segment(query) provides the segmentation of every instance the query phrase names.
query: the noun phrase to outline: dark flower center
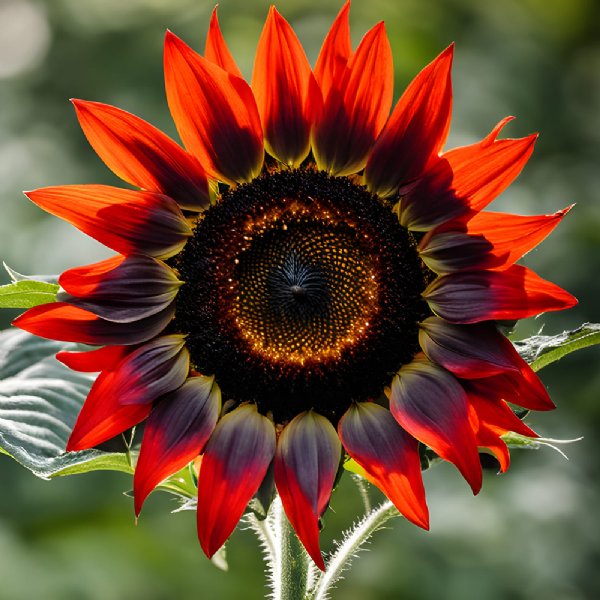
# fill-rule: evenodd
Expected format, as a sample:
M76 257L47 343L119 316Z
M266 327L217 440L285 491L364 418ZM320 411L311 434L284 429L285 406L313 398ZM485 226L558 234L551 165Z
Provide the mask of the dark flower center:
M353 401L379 396L391 375L418 352L417 323L429 313L420 295L426 284L412 235L400 226L395 215L368 192L344 178L335 178L310 169L271 173L223 194L219 202L202 215L191 239L174 263L185 283L178 296L176 326L186 337L194 366L199 372L215 374L226 399L256 401L263 412L272 411L277 422L285 422L304 409L315 408L335 421Z

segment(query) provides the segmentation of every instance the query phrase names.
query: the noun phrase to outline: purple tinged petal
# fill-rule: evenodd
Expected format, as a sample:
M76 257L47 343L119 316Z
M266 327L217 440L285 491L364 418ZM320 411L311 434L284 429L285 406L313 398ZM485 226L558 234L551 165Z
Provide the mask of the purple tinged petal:
M173 335L157 338L128 353L119 361L114 364L109 363L108 368L101 373L94 383L78 417L67 445L67 451L81 450L93 447L113 437L147 417L151 409L151 404L156 398L177 388L185 381L187 374L182 372L181 365L187 366L189 359L182 335Z
M412 362L402 367L398 374L393 378L390 399L390 409L398 423L414 437L434 450L439 456L455 464L470 485L475 495L481 489L482 475L475 437L469 422L468 401L466 394L461 386L450 372L424 358L418 357Z
M503 271L490 271L455 273L436 278L423 292L423 296L434 312L449 322L466 324L489 320L508 320L524 318L549 311L562 310L573 306L578 302L573 296L558 286L541 278L531 270L520 265L514 265Z
M144 342L155 337L161 333L173 318L175 310L173 303L160 312L140 320L126 323L118 323L105 320L86 310L76 307L64 302L57 302L33 307L13 321L13 325L38 336L61 341L77 342L93 345L134 345Z
M163 480L181 469L201 453L215 427L221 407L221 395L220 390L213 377L199 376L190 378L179 388L159 399L147 420L134 478L135 514L139 515L144 501L154 488Z
M381 489L407 519L421 527L428 529L429 519L421 473L420 459L417 440L401 428L388 410L374 403L354 403L342 417L338 426L340 437L347 452L364 470L366 479Z
M275 454L276 438L274 425L270 420L259 414L255 405L244 404L224 416L218 423L208 443L201 462L198 483L198 500L197 521L198 535L201 546L207 556L212 557L233 531L249 501L258 489Z
M152 403L158 397L175 389L182 385L189 374L190 362L189 352L185 346L185 338L181 335L175 334L160 337L150 341L127 356L119 366L120 374L120 381L115 382L115 392L119 393L119 403L123 405Z
M437 273L449 273L458 271L492 269L504 263L503 257L493 255L494 245L482 235L470 235L458 232L451 232L437 234L428 239L424 245L418 249L421 258L429 268Z
M65 291L58 294L57 299L90 311L104 319L114 322L125 322L137 321L157 313L168 307L174 299L181 284L172 270L164 263L150 257L139 255L126 256L115 268L105 271L89 269L94 266L71 269L61 275L59 282Z
M324 571L324 565L319 546L319 533L318 520L324 511L329 500L341 458L341 445L336 431L328 419L312 411L308 411L296 416L283 430L279 438L275 458L275 482L283 504L284 509L294 529L310 555L320 569Z
M481 378L508 371L520 371L515 358L516 352L512 345L497 329L493 323L481 323L469 325L457 325L451 324L436 316L427 319L420 324L419 341L422 349L430 360L439 364L459 377L466 378Z
M27 197L44 210L70 223L86 234L113 250L122 254L143 254L160 258L166 258L176 255L183 247L192 231L181 210L174 200L162 194L152 192L128 190L102 185L68 185L43 188L25 193Z

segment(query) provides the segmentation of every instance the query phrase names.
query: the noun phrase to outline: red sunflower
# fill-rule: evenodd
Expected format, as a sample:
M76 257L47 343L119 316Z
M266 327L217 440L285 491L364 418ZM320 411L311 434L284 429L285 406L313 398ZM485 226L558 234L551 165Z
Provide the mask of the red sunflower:
M41 208L65 220L118 253L114 258L63 272L58 302L33 308L14 321L16 326L43 337L100 346L89 352L61 352L57 357L75 370L99 372L71 434L67 451L88 449L146 421L134 478L136 515L153 487L201 455L198 483L197 536L209 557L225 542L273 464L274 481L289 520L315 563L323 570L318 521L327 507L340 465L349 456L410 522L428 528L428 514L420 467L419 444L456 465L476 494L483 482L478 447L492 451L505 472L510 457L501 436L510 430L529 437L537 435L516 417L507 403L535 410L554 408L543 385L499 330L498 323L574 306L575 297L515 262L547 236L568 211L530 217L482 211L515 179L532 153L536 136L498 140L505 118L481 142L442 152L450 122L452 45L416 76L391 112L393 91L392 56L383 23L375 25L353 51L349 35L349 1L341 10L325 40L313 70L291 26L272 7L258 45L251 85L247 85L227 48L213 13L203 57L169 31L165 43L165 77L168 105L186 150L140 118L106 104L74 100L77 116L91 145L110 169L141 192L94 184L43 188L26 194Z

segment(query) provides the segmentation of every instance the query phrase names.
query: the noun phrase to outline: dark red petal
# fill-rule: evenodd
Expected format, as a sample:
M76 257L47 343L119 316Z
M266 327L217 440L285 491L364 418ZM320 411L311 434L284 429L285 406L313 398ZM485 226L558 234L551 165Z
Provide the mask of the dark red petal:
M257 47L252 80L252 87L262 122L267 152L288 166L298 166L308 154L312 112L315 105L311 95L318 93L306 55L294 31L272 5Z
M286 515L310 556L321 570L325 568L319 545L319 531L318 520L324 511L329 500L341 458L341 445L335 429L326 418L310 410L297 416L282 430L278 440L274 466L275 481Z
M472 145L453 149L445 153L436 161L418 183L408 191L402 202L401 223L412 230L426 231L444 222L471 211L479 211L483 209L513 182L521 171L531 155L537 135L531 135L524 138L497 140L497 136L505 124L513 118L509 117L500 122L489 135L480 142Z
M243 76L231 54L226 44L219 25L216 5L212 13L206 40L204 54L205 58L236 77L243 78Z
M531 270L520 265L514 265L504 271L491 271L456 273L439 277L422 293L433 311L449 322L463 324L487 320L508 320L525 318L549 311L555 311L570 308L577 304L577 300L570 294L558 286L541 278Z
M136 424L148 415L153 401L160 396L180 387L187 377L189 370L189 356L184 346L184 338L178 335L171 335L154 339L126 355L117 364L101 373L94 383L79 415L68 443L67 450L80 450L93 447Z
M122 406L118 404L117 397L111 394L101 394L93 390L102 387L110 372L104 372L99 375L78 416L75 426L66 446L66 451L70 452L90 449L112 438L137 425L149 415L151 408L151 404Z
M73 370L81 372L99 372L104 370L111 369L114 365L120 361L128 350L127 346L107 346L89 351L61 351L56 354L56 358L67 367Z
M230 74L225 70L199 55L171 32L167 32L165 43L164 66L167 98L170 110L180 136L186 147L196 157L211 176L228 183L248 181L259 175L263 161L263 140L262 129L255 101L251 89L243 79Z
M80 100L72 100L81 126L89 142L99 156L113 172L127 182L149 191L162 193L176 200L181 207L190 210L201 211L209 206L209 194L207 176L195 158L185 152L180 146L159 130L141 119L127 112L112 106L100 103Z
M429 518L422 478L417 440L401 428L388 410L374 403L354 403L339 421L338 430L344 447L350 456L364 469L366 479L381 489L407 519L425 529L429 529Z
M451 73L454 45L451 45L419 73L404 92L370 154L365 171L365 179L370 190L382 196L389 196L395 194L401 186L419 177L441 150L446 139L450 125L452 101Z
M440 457L455 464L470 485L475 495L481 489L482 476L475 438L469 423L468 404L467 396L458 381L447 371L424 358L419 358L403 366L392 382L390 402L390 410L400 425L414 437L433 449Z
M274 456L276 443L275 428L271 421L258 413L255 405L245 404L225 415L218 423L208 443L201 463L198 481L198 501L197 518L198 536L202 548L209 559L220 548L232 532L240 519L247 504L259 487Z
M122 254L140 253L160 258L166 258L177 254L183 247L191 234L191 230L180 209L172 199L158 193L127 190L101 185L69 185L43 188L26 193L29 199L46 211L63 219L106 246Z
M349 20L350 0L347 0L338 14L325 39L315 65L314 74L324 98L328 96L332 88L336 86L345 75L347 65L353 53L351 46Z
M512 411L505 402L491 399L469 391L469 387L465 386L469 399L475 434L478 446L488 448L495 456L499 462L501 471L505 472L510 464L510 455L507 447L501 436L512 431L530 437L538 437L536 433L524 424Z
M432 271L442 274L470 270L477 270L496 269L503 266L504 259L493 254L494 246L484 235L473 236L460 232L442 232L430 237L426 235L419 246L419 256Z
M181 284L172 270L161 261L142 255L130 255L117 262L112 258L95 264L68 270L60 276L59 283L65 291L58 294L57 299L90 311L102 318L116 322L127 322L136 321L157 313L168 307L174 299Z
M144 319L128 323L117 323L105 320L86 310L61 302L56 302L31 308L13 321L13 325L38 336L61 341L76 342L94 345L133 345L143 342L156 336L165 328L172 319L174 314L174 309L172 305L160 312Z
M393 68L391 51L383 23L379 23L366 34L344 70L337 68L341 75L336 80L330 75L325 78L331 81L331 87L328 93L322 89L323 99L323 107L318 116L311 136L313 151L318 167L339 176L355 173L364 167L369 152L388 117L393 97ZM326 67L331 68L333 63L329 62Z
M162 397L154 407L145 425L143 438L134 476L134 505L136 517L140 513L143 503L152 490L163 480L180 470L200 454L213 431L217 421L221 407L221 393L213 377L198 376L188 379L181 387Z
M429 267L437 272L448 272L469 269L505 270L542 241L553 230L573 206L550 215L524 216L501 213L485 212L476 213L468 219L449 222L438 227L425 237L419 246L420 256Z
M481 323L469 325L453 325L436 316L428 318L420 324L419 341L421 347L430 360L439 364L459 377L468 379L486 377L499 373L509 371L519 371L519 361L521 360L513 346L497 329L493 323Z
M505 373L485 378L463 382L463 384L470 394L476 394L481 397L486 397L497 401L502 400L533 410L545 411L554 409L555 405L551 400L545 387L533 370L524 360L520 358L519 373Z
M498 434L502 435L508 432L514 432L524 436L534 438L538 437L537 433L527 426L523 421L519 419L506 403L506 402L489 396L483 393L482 386L472 386L470 382L464 382L464 387L471 405L475 411L479 421Z

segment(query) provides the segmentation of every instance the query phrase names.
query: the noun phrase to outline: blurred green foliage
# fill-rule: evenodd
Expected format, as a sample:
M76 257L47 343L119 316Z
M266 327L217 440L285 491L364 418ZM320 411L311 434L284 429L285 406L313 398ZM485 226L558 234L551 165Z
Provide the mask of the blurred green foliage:
M600 4L595 0L354 0L350 19L355 44L373 23L385 19L395 58L397 97L414 74L453 40L457 43L454 71L455 106L449 147L479 140L507 113L520 117L505 130L510 137L541 131L535 155L515 185L494 205L494 209L533 214L554 211L574 202L579 204L542 248L531 253L524 262L577 295L582 303L567 314L545 316L520 325L519 333L527 336L543 327L552 334L586 321L600 321L600 204L597 197L600 186ZM429 534L400 521L376 537L371 551L363 555L336 594L346 600L404 599L495 600L575 600L600 598L599 464L600 386L599 351L595 349L572 356L541 374L560 410L532 417L532 424L546 437L585 437L584 441L568 448L570 463L550 451L513 453L514 468L501 478L489 473L480 497L474 499L456 472L446 464L425 474L433 527ZM200 51L213 3L202 0L0 0L0 257L21 273L54 273L107 256L105 249L28 203L20 190L61 183L119 183L88 146L67 100L71 96L112 103L137 114L175 136L163 95L161 42L167 26ZM121 494L132 484L124 474L102 473L43 482L6 457L0 459L0 600L160 600L174 598L258 598L264 595L262 565L257 545L248 531L236 532L229 545L230 573L220 572L204 558L196 540L193 513L169 514L171 499L155 495L135 528L131 500ZM269 4L266 0L223 0L219 8L223 31L244 73L250 77L254 50ZM283 0L277 7L293 25L313 62L326 32L340 6L340 0ZM334 495L323 540L325 549L359 509L360 499L348 480ZM0 325L8 326L10 313L4 312Z

